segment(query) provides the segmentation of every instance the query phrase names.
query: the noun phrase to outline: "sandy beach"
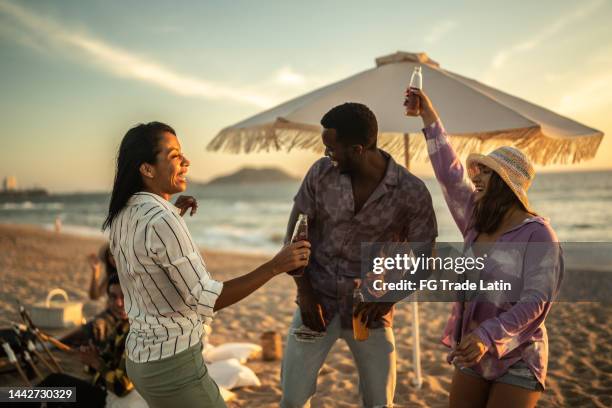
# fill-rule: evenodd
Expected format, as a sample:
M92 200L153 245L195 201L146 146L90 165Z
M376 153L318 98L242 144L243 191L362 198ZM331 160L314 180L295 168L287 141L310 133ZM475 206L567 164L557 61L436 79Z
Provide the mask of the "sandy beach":
M595 303L562 303L554 306L547 322L550 344L549 373L546 390L538 406L544 407L571 406L612 406L612 327L608 322L612 306ZM0 317L17 320L16 298L26 305L42 300L51 288L60 287L66 290L72 299L86 301L90 275L85 255L98 250L101 240L50 232L36 227L0 225ZM401 407L446 407L453 369L445 362L445 349L438 341L450 307L448 303L425 303L420 305L422 363L424 382L422 389L416 390L411 384L414 377L412 369L412 325L409 303L402 303L398 308L395 323L395 332L398 355L398 379L395 401ZM293 283L288 276L280 276L242 302L219 312L214 320L210 342L215 345L231 341L246 341L259 343L260 334L271 329L279 332L284 338L295 308ZM348 347L339 341L332 350L319 376L318 391L312 402L312 407L358 407L357 376ZM280 398L280 362L266 362L255 360L248 363L261 380L263 386L235 389L236 399L228 405L234 407L276 407ZM261 257L203 250L208 267L216 279L225 280L252 269L266 259ZM19 385L19 380L15 374L0 375L0 385ZM67 362L67 369L77 375L83 375L78 364ZM89 304L85 311L94 310Z

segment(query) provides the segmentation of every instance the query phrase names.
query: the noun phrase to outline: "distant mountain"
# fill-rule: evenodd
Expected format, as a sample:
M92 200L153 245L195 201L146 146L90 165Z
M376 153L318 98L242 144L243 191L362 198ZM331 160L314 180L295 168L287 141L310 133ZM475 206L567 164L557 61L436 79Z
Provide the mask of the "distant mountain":
M210 181L207 185L234 184L251 184L273 182L294 182L300 180L292 176L278 168L259 168L261 169L245 167L231 174L218 177Z

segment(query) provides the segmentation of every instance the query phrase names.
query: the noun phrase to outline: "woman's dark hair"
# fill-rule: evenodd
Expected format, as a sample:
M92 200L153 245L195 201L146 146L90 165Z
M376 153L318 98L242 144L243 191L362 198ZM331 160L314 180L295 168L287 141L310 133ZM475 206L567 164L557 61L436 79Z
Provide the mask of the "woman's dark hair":
M120 282L118 274L112 274L114 275L110 275L109 278L107 288L107 294L110 294L110 289L111 285L115 285L116 284L120 285Z
M358 103L344 103L333 108L324 115L320 122L323 127L329 129L335 129L338 141L347 146L355 144L360 144L369 148L375 148L376 144L378 128L376 117L372 111L365 105Z
M125 206L129 198L135 193L142 190L144 186L139 169L142 163L146 163L155 164L157 155L159 152L159 142L164 132L168 132L176 136L175 131L168 125L158 122L152 122L145 124L140 124L130 129L125 135L121 143L117 157L116 173L107 216L101 229L105 230L110 227L113 220Z
M498 228L508 210L516 206L524 211L528 212L523 204L512 190L500 176L496 172L492 171L484 196L477 202L472 215L472 228L481 233L494 233Z

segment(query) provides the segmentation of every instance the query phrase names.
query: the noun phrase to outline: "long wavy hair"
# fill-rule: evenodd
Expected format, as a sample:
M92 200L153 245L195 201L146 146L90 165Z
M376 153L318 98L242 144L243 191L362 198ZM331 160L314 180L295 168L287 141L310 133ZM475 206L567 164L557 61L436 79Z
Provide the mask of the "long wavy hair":
M146 124L140 124L130 129L123 138L118 150L114 183L107 216L102 226L103 231L109 228L115 218L125 206L131 196L145 187L140 172L140 167L142 163L156 164L156 155L160 152L159 142L166 131L176 136L174 129L168 125L160 122L151 122Z
M477 232L490 234L497 231L507 211L516 206L524 211L529 212L515 194L505 182L497 173L493 171L487 186L484 196L477 202L472 215L471 225Z

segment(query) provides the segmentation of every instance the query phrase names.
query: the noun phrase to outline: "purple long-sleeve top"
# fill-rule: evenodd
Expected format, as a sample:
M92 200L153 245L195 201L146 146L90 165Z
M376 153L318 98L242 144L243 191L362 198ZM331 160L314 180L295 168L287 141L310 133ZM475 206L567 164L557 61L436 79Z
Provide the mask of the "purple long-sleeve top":
M543 275L554 277L551 286L551 294L557 293L563 272L563 260L556 235L547 220L538 215L526 219L520 224L502 234L496 242L519 243L551 243L551 247L559 248L554 254L552 261L542 262L538 253L523 253L527 262L522 263L523 270L518 272L521 276L523 284L519 302L455 302L442 337L442 343L451 348L455 346L458 340L470 333L476 334L489 349L479 362L471 368L488 380L493 380L503 375L509 367L521 360L525 362L544 388L548 357L548 341L544 321L551 307L550 297L544 295L536 288L538 277ZM475 204L475 187L465 176L464 167L449 142L442 123L438 120L424 129L428 152L436 177L439 182L449 209L469 248L479 234L469 225ZM483 272L494 276L498 271L493 267L488 271ZM530 245L524 245L525 252L529 252Z

